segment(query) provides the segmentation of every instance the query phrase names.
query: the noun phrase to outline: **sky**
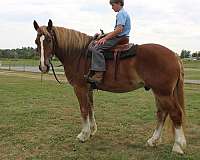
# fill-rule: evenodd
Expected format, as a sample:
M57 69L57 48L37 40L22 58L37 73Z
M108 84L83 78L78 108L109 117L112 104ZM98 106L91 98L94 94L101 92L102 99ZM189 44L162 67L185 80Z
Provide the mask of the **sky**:
M93 35L103 29L106 33L114 30L113 29L115 24L115 18L117 13L113 11L109 3L109 0L50 0L46 1L38 0L0 0L0 49L10 49L26 47L36 47L34 42L36 37L36 32L33 26L33 21L36 20L39 25L47 25L49 19L53 20L53 25L69 28L85 33L89 35ZM130 42L138 44L151 43L155 43L163 45L173 50L178 53L180 53L182 49L190 50L191 52L200 51L200 0L125 0L124 8L129 14L131 18L131 23Z

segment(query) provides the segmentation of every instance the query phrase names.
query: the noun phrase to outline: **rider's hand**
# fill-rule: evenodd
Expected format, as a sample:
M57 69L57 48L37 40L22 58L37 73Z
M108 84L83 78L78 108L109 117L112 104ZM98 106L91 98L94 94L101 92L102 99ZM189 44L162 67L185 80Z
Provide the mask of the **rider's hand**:
M98 42L97 40L97 45L101 45L105 43L107 40L104 36L103 38L101 38Z

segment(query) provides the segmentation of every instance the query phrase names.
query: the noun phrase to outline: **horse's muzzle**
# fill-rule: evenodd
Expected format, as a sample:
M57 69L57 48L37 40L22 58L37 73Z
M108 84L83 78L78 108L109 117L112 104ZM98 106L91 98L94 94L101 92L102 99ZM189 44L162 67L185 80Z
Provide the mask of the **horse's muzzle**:
M47 65L42 66L40 63L39 68L39 70L43 73L48 73L50 68L50 67L51 66Z

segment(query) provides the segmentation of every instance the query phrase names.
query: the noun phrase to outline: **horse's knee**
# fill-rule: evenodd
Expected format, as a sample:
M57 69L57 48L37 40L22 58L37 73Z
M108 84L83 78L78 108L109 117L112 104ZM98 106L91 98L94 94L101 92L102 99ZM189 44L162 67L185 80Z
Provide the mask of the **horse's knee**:
M165 121L167 114L168 113L164 111L158 110L156 114L157 115L157 119L160 121Z

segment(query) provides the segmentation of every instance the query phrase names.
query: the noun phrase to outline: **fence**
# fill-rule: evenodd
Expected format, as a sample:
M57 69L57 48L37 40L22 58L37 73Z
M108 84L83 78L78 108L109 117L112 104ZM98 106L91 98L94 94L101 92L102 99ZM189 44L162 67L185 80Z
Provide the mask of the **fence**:
M38 61L34 60L11 60L7 59L5 60L0 60L0 69L5 70L13 71L30 72L36 72L34 73L40 72L38 65ZM57 74L64 74L64 72L63 67L56 67L57 62L54 62L54 66L55 66L54 68ZM52 73L52 69L50 67L50 73Z

